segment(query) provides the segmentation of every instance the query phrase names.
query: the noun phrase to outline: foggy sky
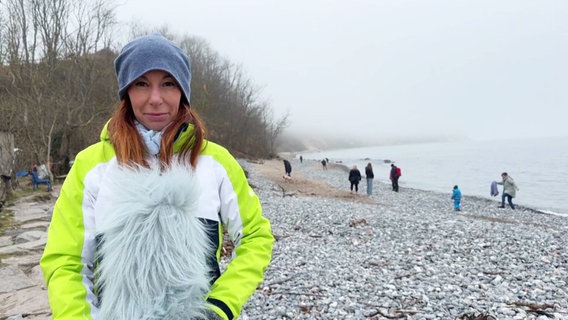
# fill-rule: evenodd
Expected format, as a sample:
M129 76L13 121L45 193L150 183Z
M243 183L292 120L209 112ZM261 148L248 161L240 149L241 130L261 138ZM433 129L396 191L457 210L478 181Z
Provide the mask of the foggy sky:
M245 73L260 89L261 97L267 101L278 117L289 112L289 131L298 132L315 131L332 136L380 137L441 136L475 139L557 136L568 136L568 1L564 0L398 1L370 0L366 1L270 0L175 1L129 0L118 8L118 19L126 25L133 21L151 27L167 26L177 34L203 37L223 57L241 66Z

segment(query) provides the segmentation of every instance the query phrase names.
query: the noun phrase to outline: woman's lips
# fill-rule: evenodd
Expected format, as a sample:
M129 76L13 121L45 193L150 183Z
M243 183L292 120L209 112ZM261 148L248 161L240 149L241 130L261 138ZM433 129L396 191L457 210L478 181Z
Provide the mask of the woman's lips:
M149 113L145 116L151 121L162 121L166 119L167 118L167 114L165 113Z

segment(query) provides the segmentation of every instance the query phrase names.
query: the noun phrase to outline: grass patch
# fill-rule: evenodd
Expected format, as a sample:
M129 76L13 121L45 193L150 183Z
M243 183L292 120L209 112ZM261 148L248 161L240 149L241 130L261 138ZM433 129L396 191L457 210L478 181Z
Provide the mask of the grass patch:
M0 213L0 236L2 236L5 234L6 230L11 229L14 227L14 212L10 210L3 209Z

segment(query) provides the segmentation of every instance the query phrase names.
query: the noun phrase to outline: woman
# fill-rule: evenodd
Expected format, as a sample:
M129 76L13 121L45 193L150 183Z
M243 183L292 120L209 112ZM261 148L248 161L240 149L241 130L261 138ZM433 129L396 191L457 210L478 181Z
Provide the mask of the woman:
M355 190L355 192L358 193L358 185L361 179L361 174L359 170L358 171L357 166L353 166L349 173L349 177L348 178L350 182L350 189L352 194L353 190L354 188Z
M365 168L366 179L367 183L367 195L370 196L372 195L373 183L374 175L373 171L372 164L369 162Z
M516 184L512 177L509 176L507 172L503 172L501 175L502 179L502 182L497 182L497 184L502 185L503 185L502 200L501 204L498 208L505 208L505 200L506 198L510 206L513 210L515 209L515 205L513 204L512 200L516 195L516 191L520 190L519 189Z
M190 104L190 63L186 54L177 46L160 35L150 35L134 40L125 46L115 61L120 101L111 119L103 129L100 141L79 153L64 183L54 209L44 253L40 262L45 278L54 319L234 319L263 278L263 274L271 258L273 239L269 221L263 217L259 200L249 185L242 169L225 148L204 139L205 128ZM235 245L233 258L221 275L218 263L220 256L224 227Z

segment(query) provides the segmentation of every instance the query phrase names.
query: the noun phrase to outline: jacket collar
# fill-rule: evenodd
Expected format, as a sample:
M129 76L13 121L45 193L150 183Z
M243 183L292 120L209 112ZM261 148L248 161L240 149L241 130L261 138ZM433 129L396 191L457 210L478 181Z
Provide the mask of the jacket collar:
M184 141L191 138L193 136L194 126L191 124L183 124L178 130L177 136L173 146L174 152L178 152L180 149ZM108 127L110 120L108 120L101 131L100 136L100 140L104 142L110 142L110 134L108 131Z

